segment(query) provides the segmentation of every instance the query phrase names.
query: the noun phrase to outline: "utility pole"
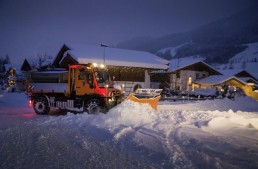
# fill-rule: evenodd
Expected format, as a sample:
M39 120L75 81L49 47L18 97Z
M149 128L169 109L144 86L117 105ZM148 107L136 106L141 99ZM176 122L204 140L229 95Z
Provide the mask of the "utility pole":
M105 56L106 58L105 54L106 56L105 49L105 48L109 46L105 44L101 44L101 48L102 46L104 48L104 52L103 56L104 66L105 64Z

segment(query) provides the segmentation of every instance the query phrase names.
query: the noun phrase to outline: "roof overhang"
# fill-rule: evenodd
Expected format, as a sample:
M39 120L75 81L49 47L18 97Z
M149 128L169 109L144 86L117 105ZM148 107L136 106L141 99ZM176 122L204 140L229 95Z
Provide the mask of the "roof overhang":
M192 82L196 84L209 85L219 85L227 82L228 81L233 79L237 81L242 84L246 85L248 83L234 76L226 77L222 75L217 75L219 76L214 75L216 76L210 76L194 82Z
M60 66L65 59L65 58L70 57L74 60L76 60L79 64L83 64L94 63L104 64L108 66L114 66L135 67L141 68L160 69L168 69L168 65L169 61L168 61L150 53L141 51L126 50L122 49L112 48L106 47L88 46L84 46L84 48L81 47L80 49L74 48L69 47L69 50L67 50L63 53L63 57L59 61Z
M172 73L175 72L177 72L183 70L191 70L198 71L205 70L209 72L211 73L209 74L216 75L222 75L222 73L212 67L206 63L202 61L196 61L198 62L193 62L193 63L182 66L175 69L171 69L167 71Z

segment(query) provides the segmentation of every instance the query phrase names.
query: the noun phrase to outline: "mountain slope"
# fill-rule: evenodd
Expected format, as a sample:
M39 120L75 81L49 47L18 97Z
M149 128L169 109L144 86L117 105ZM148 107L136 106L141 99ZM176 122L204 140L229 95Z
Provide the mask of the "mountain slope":
M149 51L167 59L171 59L173 56L178 58L196 55L200 55L206 58L206 62L211 63L217 63L219 64L228 62L229 59L247 48L243 44L258 42L258 2L257 4L243 11L226 18L221 19L210 23L188 32L173 34L148 41L143 43L139 43L133 46L129 43L128 43L119 47L127 48L130 47L130 49ZM169 48L171 47L175 47L179 46L176 51L176 55L170 55L171 52ZM157 52L161 50L162 48L164 52ZM167 47L167 51L163 49Z

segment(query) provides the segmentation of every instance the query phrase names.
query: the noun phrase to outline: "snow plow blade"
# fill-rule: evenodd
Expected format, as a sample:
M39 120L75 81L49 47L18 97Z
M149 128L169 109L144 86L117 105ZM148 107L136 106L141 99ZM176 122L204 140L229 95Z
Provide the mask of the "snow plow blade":
M137 102L143 104L141 103L146 103L150 105L153 109L157 110L157 105L159 101L161 96L160 95L161 91L162 93L162 89L137 89L135 93L133 94L131 94L126 98L132 101Z

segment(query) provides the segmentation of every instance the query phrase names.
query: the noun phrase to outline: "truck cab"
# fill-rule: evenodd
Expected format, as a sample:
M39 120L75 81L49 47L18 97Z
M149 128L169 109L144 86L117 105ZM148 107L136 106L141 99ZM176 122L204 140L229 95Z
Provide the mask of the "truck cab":
M70 92L68 93L74 93L74 91L76 95L83 95L91 93L98 93L101 95L106 96L109 92L113 92L107 89L113 88L112 87L112 82L110 78L106 69L100 67L100 68L96 66L94 67L87 67L79 65L74 65L69 67L69 80Z

